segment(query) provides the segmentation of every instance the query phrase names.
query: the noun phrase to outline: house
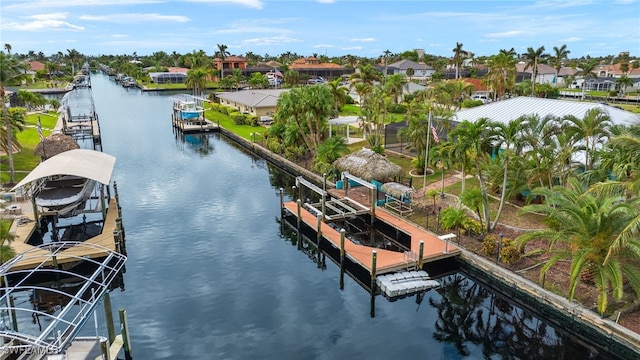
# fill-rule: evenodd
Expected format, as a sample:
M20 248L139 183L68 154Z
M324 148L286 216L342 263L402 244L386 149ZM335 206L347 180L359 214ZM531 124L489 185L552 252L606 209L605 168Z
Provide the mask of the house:
M235 109L243 113L260 117L263 116L274 116L278 99L281 93L288 91L288 89L254 89L252 90L246 90L231 92L215 93L215 97L221 105L224 105Z
M390 64L386 66L387 71L387 75L398 74L402 74L408 77L407 72L409 68L413 69L414 73L411 77L416 78L427 78L431 76L436 71L432 67L423 63L417 63L411 60L405 59Z
M29 70L33 71L34 73L38 71L42 71L45 70L45 64L41 63L43 62L35 61L31 61L27 63L29 67Z
M321 77L325 79L332 79L343 76L341 75L352 73L353 71L348 69L341 65L333 63L321 63L316 57L309 57L307 58L301 58L294 61L288 66L288 70L294 70L302 74L308 75L313 78Z
M462 79L465 83L473 85L473 91L471 94L471 99L479 99L486 103L490 99L491 99L490 95L491 91L487 87L482 79L474 78L466 78Z
M213 59L215 69L223 72L225 76L230 75L234 69L238 69L244 71L246 70L248 62L246 58L238 56L228 56L224 58L224 61L220 58L217 57Z
M537 72L535 82L541 84L546 84L544 83L552 84L556 84L556 72L555 68L549 65L545 64L537 64ZM533 70L532 66L527 67L527 64L523 62L516 63L517 81L531 80Z
M621 69L621 63L610 65L602 65L596 68L595 73L600 77L608 77L619 78L625 73ZM631 63L628 68L626 75L631 78L640 78L640 68L633 68Z

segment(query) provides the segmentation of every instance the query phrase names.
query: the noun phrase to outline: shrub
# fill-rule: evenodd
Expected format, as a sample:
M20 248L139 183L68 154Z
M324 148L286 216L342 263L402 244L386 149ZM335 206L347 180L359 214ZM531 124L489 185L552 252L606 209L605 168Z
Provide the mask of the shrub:
M238 112L233 112L229 114L236 125L242 125L246 124L246 119L245 115Z
M349 95L347 94L345 97L345 104L349 104L350 105L355 104L355 102L353 98Z
M483 101L481 100L466 99L462 102L461 107L464 108L471 108L483 105Z
M483 228L479 221L476 220L468 217L463 220L461 225L464 229L472 234L482 234L483 232Z
M488 235L484 238L482 246L482 251L488 255L495 255L497 250L498 242L498 241L495 235Z
M609 96L614 97L616 97L618 94L619 93L615 90L611 90L609 93Z
M259 125L258 121L258 117L254 115L246 115L245 117L246 119L246 123L254 127L258 126Z
M510 264L520 259L521 254L517 245L512 239L508 238L503 238L501 251L500 252L500 258L502 262L506 264Z
M396 104L395 103L391 103L388 107L388 111L391 113L398 114L402 114L406 113L406 106L400 103Z

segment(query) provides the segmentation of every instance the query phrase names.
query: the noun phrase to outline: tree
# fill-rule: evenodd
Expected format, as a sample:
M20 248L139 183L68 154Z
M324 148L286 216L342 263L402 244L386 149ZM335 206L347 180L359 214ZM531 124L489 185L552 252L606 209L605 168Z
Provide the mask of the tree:
M407 68L406 72L406 76L410 77L409 78L409 82L411 82L412 78L415 73L415 71L412 67L408 67L410 68Z
M604 139L608 139L610 134L609 129L612 124L609 115L603 110L599 108L594 108L588 111L582 119L570 115L563 118L567 123L566 132L574 136L577 141L584 140L585 160L585 169L589 170L591 167L590 155L594 153L597 145L603 143Z
M253 88L268 88L270 84L269 85L269 80L266 75L263 74L258 72L254 72L249 80L249 85Z
M637 213L637 204L626 201L620 196L610 196L602 192L598 193L589 192L577 179L571 178L566 187L556 187L552 189L540 188L533 191L534 194L543 197L545 203L529 205L522 209L526 212L546 214L551 228L533 231L519 236L517 241L522 246L534 239L546 239L551 257L541 269L541 279L547 271L561 261L570 260L570 277L568 293L569 300L573 300L578 285L581 280L589 281L593 277L598 292L597 307L599 313L604 314L608 304L609 293L617 300L622 299L625 283L629 284L636 294L640 297L640 242L637 237L629 240L625 245L627 252L615 251L615 240Z
M334 103L334 115L338 117L340 110L345 104L347 93L347 88L341 85L341 78L337 78L328 82L327 85L331 93Z
M79 53L76 49L67 49L67 57L70 62L71 62L72 70L72 74L70 75L74 76L76 75L75 70L75 62L81 59L83 54Z
M11 221L3 218L0 222L0 264L2 264L16 255L12 247L11 249L10 243L15 240L15 234L10 233Z
M483 200L483 213L488 233L492 230L490 225L489 204L485 178L482 174L482 161L487 155L485 150L488 145L491 121L485 117L473 122L466 120L462 122L453 130L449 134L454 141L461 143L467 143L468 148L465 155L473 159L476 170L476 175L479 181Z
M395 103L397 104L401 95L402 95L404 91L408 89L408 84L403 74L393 74L395 75L388 76L385 81L384 88L393 98Z
M184 62L188 67L192 69L199 68L203 68L207 69L211 67L211 63L205 52L202 50L197 51L193 50L192 52L184 55Z
M460 68L462 64L463 60L463 58L467 56L468 52L464 50L463 49L463 44L461 43L456 42L456 47L452 49L452 50L454 54L452 61L452 62L455 67L456 72L455 73L455 77L457 80L460 76Z
M381 75L379 71L374 68L371 64L359 64L357 71L350 76L351 81L358 82L363 82L372 85L376 81L381 81Z
M443 230L448 230L455 229L457 233L458 239L460 236L460 230L465 220L468 217L465 209L459 205L455 207L448 207L441 212L440 217L440 225Z
M4 54L4 52L0 51L0 101L5 120L6 150L8 155L10 172L10 183L14 184L14 177L15 173L13 157L14 144L13 146L14 138L12 134L12 126L6 105L6 95L5 86L9 81L18 79L24 76L24 72L26 69L26 63L20 63L15 59Z
M388 75L388 70L387 72L388 64L388 59L390 54L391 56L392 52L388 49L383 52L384 55L383 55L385 62L385 71L383 75L383 82L386 82L386 79Z
M556 88L558 85L558 80L559 72L563 64L563 60L567 59L570 52L567 48L566 44L564 44L559 48L555 46L553 48L554 54L551 58L554 63L554 68L556 71L555 76L555 80Z
M224 76L224 64L226 57L230 55L230 54L227 50L227 46L223 44L217 44L217 47L216 56L221 59L221 70L220 68L221 74L221 78L225 77Z
M13 107L8 109L7 113L8 115L8 120L10 124L11 135L12 139L11 144L14 150L17 149L19 150L23 148L19 143L17 137L17 133L21 132L24 128L25 122L26 109L21 107ZM9 153L8 142L1 141L0 144L0 150L6 153ZM7 139L7 132L5 127L0 130L0 138ZM0 120L5 121L5 116L3 112L0 116Z
M494 100L503 99L507 91L511 89L515 85L516 75L516 61L514 57L507 52L501 50L499 54L491 56L488 62L489 70L486 77L487 81L494 90Z
M208 74L206 70L202 68L195 68L188 70L185 84L187 88L192 90L195 97L200 97L203 93L206 88Z
M623 95L625 92L627 87L629 86L633 86L633 80L626 75L622 75L621 77L616 79L616 83Z
M345 154L349 152L349 150L345 142L344 138L338 136L334 136L324 141L318 148L316 153L315 158L316 163L321 163L332 164L338 159Z
M9 43L5 43L4 45L4 49L6 50L8 55L12 54L11 53L12 47Z
M532 94L535 93L534 89L537 78L538 69L538 65L541 59L550 56L544 52L545 48L546 47L542 46L535 50L531 47L527 48L527 53L524 54L526 63L524 70L531 68L532 70L531 80L532 82Z
M590 59L592 60L584 61L580 64L580 70L576 72L576 75L584 77L583 78L582 88L583 92L583 97L584 99L586 89L586 85L587 81L591 78L597 79L598 77L596 70L598 63L596 60Z
M331 94L328 87L323 85L315 85L299 88L295 88L280 95L277 104L277 110L274 120L278 123L286 124L291 121L296 123L298 133L303 140L308 150L314 153L321 143L322 136L328 123L328 119L332 112L333 102Z
M493 225L491 225L490 230L493 231L496 227L502 212L508 191L507 189L509 170L509 161L512 156L518 156L521 148L521 144L519 144L521 127L523 119L521 118L509 121L506 125L500 122L495 122L491 124L493 127L492 132L493 134L492 139L494 147L502 150L503 174L499 207L495 217Z

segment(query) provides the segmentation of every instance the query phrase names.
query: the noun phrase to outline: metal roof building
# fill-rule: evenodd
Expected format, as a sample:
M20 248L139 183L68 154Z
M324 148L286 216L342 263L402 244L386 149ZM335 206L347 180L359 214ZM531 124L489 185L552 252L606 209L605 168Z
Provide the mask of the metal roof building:
M549 116L562 117L568 115L572 115L582 119L585 116L586 112L594 108L600 108L606 111L610 116L612 123L627 125L635 123L640 123L640 114L636 114L611 106L599 103L527 97L517 97L510 99L493 103L473 108L460 110L454 114L452 120L460 122L468 120L473 122L481 118L488 118L494 121L505 123L525 115L531 115L536 114L541 117Z

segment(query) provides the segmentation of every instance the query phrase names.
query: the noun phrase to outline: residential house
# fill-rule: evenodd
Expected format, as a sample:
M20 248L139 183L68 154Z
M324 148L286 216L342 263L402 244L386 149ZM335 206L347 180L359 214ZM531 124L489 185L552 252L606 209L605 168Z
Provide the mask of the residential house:
M388 75L397 74L402 74L407 76L407 69L412 68L414 72L411 78L416 78L420 79L429 78L436 71L432 67L423 63L417 63L411 60L405 59L390 64L386 67Z
M602 65L598 67L595 71L598 77L608 77L619 78L625 73L621 69L621 63L610 65ZM640 68L633 68L630 63L626 75L631 78L640 78Z
M223 60L217 57L213 59L214 64L214 68L220 71L224 70L224 76L230 75L234 69L240 69L244 73L247 67L248 62L246 58L238 56L228 56Z
M302 74L304 74L314 78L319 77L330 80L353 72L353 70L348 69L341 65L333 63L321 63L316 57L310 57L306 58L301 58L294 61L288 66L288 70L294 70Z
M543 84L547 83L550 84L556 84L556 72L555 68L549 65L545 64L537 64L537 72L535 80L536 83ZM516 81L520 82L522 81L531 80L533 70L532 66L527 67L525 62L520 62L516 64L517 77Z
M274 116L278 99L281 93L288 91L288 89L254 89L252 90L246 90L231 92L215 93L215 97L220 104L233 108L243 113L260 117L261 116Z
M473 99L479 99L484 100L485 104L489 99L491 99L490 95L491 91L488 88L484 83L483 79L475 78L465 78L461 80L473 86L473 90L470 97Z

